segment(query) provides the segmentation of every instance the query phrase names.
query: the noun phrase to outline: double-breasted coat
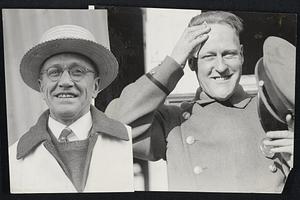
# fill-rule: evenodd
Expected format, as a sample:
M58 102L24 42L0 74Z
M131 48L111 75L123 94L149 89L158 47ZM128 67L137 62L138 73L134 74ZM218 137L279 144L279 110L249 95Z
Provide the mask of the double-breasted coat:
M120 97L112 102L107 109L108 115L130 125L133 130L134 156L144 159L153 160L165 159L167 164L169 191L201 191L234 192L281 192L289 172L289 167L279 154L270 159L265 157L261 151L261 140L265 137L265 133L260 124L259 117L257 112L256 97L249 97L239 85L229 101L221 103L207 97L204 93L200 94L200 99L180 106L167 106L163 105L165 99L169 92L173 90L179 80L183 75L183 71L177 63L171 58L167 57L162 64L124 89Z

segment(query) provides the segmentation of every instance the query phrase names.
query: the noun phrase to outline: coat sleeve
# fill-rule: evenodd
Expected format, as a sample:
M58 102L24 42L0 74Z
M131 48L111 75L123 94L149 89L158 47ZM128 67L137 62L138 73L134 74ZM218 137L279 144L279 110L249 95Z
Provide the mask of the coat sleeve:
M165 120L169 114L173 112L170 107L163 106L163 104L167 96L175 87L177 83L183 75L183 71L179 64L177 64L171 57L167 57L160 65L141 77L135 82L125 87L120 96L120 97L112 101L108 106L105 113L110 117L120 121L132 127L132 133L134 145L133 148L134 156L142 159L153 160L157 160L164 157L166 147L166 143L165 139L166 135L166 127L168 127L169 120Z

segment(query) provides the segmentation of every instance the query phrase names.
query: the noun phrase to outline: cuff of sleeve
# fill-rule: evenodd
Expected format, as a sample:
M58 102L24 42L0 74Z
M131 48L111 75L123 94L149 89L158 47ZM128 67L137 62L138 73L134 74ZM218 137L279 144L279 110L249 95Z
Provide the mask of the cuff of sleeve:
M149 73L147 73L146 76L148 78L158 87L163 91L164 91L165 94L168 95L171 93L167 87L166 87L157 80Z
M167 56L161 64L153 69L148 73L147 72L146 77L168 95L176 86L178 82L184 74L183 70L179 64L174 60L171 57Z

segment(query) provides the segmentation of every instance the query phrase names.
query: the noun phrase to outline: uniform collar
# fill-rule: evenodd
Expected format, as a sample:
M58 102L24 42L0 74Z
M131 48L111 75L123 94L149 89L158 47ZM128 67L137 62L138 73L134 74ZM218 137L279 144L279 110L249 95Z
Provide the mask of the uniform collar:
M243 89L241 85L238 85L234 93L227 101L228 104L229 102L231 106L242 109L246 107L250 101L251 100L251 96L246 93ZM201 105L207 104L215 102L219 102L218 101L210 97L204 92L200 92L196 93L195 102ZM223 103L225 102L221 102L219 103Z
M35 125L26 133L20 138L17 147L17 159L25 158L29 153L43 142L47 140L49 141L52 139L48 133L48 126L47 126L49 115L49 110L46 110L40 117ZM104 113L98 110L93 106L91 106L91 112L93 124L91 131L91 133L101 133L109 136L128 141L129 139L128 133L126 127L120 122L107 117Z

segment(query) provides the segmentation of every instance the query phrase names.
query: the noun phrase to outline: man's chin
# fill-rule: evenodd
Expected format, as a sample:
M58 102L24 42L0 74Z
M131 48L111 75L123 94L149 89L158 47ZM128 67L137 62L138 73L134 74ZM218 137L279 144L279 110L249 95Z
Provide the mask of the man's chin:
M73 118L78 114L71 110L69 111L67 111L58 113L59 116L63 118Z
M212 95L209 96L217 101L222 101L220 102L228 100L232 96L233 92L229 92L225 93L223 92L219 92L221 93L216 93Z
M70 109L64 109L63 112L61 108L59 111L53 111L55 112L51 111L53 112L50 111L52 116L57 120L64 123L64 124L76 121L80 116L79 115L78 110Z

